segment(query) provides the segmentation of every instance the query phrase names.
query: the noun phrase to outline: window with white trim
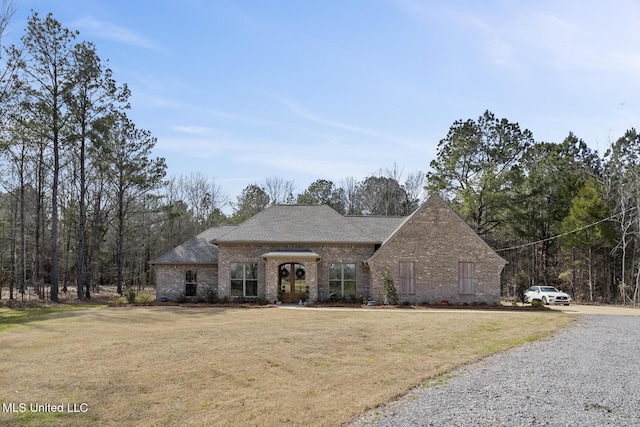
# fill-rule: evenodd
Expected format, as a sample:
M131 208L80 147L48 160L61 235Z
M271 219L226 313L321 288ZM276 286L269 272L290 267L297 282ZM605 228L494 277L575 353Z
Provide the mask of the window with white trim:
M356 297L356 263L331 263L329 266L329 284L330 298Z
M231 297L256 297L258 294L257 290L258 274L258 267L257 263L230 263L230 271L231 293Z

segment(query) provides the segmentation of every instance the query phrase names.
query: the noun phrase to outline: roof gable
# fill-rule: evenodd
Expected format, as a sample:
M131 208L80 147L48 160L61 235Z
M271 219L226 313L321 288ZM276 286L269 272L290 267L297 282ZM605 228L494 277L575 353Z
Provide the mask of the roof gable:
M225 234L234 228L236 225L224 225L210 228L199 234L193 238L176 247L150 262L152 264L216 264L218 261L218 248L214 245L210 243L211 240Z
M404 218L394 231L386 238L382 244L381 248L372 255L369 260L376 258L379 254L384 252L383 248L401 233L405 228L410 226L414 221L418 221L418 217L428 215L428 211L440 211L440 213L454 219L460 226L455 229L460 236L464 235L475 241L498 258L506 263L508 262L495 252L459 215L437 194L433 194L415 211L410 215ZM429 226L436 230L438 223L430 223ZM442 230L442 232L452 232L452 230Z

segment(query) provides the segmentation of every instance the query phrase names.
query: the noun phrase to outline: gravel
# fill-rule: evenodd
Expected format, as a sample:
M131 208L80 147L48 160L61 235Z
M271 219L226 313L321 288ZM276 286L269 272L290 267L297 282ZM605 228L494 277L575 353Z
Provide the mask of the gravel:
M549 339L527 344L514 350L492 356L454 372L451 378L443 380L442 384L428 388L418 388L403 398L371 411L350 426L588 426L640 426L640 316L584 315L572 326Z

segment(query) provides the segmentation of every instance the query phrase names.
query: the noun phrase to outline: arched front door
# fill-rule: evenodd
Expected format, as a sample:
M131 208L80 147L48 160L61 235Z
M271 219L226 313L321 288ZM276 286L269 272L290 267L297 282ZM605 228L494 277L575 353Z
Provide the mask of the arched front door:
M306 270L305 265L291 262L289 263L284 263L279 265L279 281L278 296L280 301L287 303L295 303L308 298L308 291L306 283Z

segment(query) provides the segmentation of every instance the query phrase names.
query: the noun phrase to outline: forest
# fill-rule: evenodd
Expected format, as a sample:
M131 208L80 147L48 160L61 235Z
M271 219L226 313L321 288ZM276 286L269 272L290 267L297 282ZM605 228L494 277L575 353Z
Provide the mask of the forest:
M91 42L77 42L78 33L64 27L50 15L43 17L33 11L19 45L2 46L0 61L0 290L8 290L9 298L21 298L27 293L57 302L59 293L72 288L80 299L88 298L102 286L115 286L119 293L154 285L149 261L212 226L243 221L274 203L327 204L345 215L409 215L430 194L438 191L484 240L509 262L502 276L503 295L519 299L526 288L536 284L550 284L570 293L575 300L637 304L640 299L640 180L640 137L633 128L612 142L603 154L593 150L570 131L564 141L548 142L536 141L532 132L487 110L476 119L457 120L439 143L435 160L424 159L426 172L405 172L396 165L375 171L365 178L344 177L339 183L320 178L299 192L294 182L275 176L247 186L235 199L226 195L215 179L200 172L168 177L166 159L152 155L156 140L151 131L138 128L128 116L130 91L126 84L118 84ZM11 2L4 2L0 15L0 37L12 15Z

